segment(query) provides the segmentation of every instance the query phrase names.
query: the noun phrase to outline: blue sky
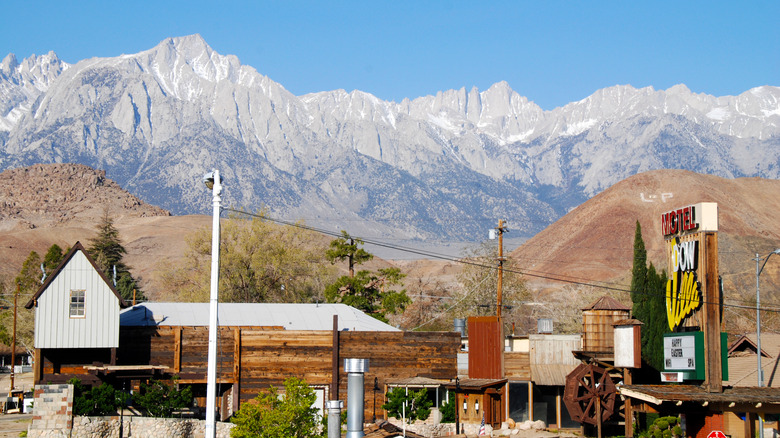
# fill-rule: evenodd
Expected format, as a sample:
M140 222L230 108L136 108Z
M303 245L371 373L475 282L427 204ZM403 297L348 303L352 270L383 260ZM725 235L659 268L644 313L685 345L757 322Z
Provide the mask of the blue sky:
M167 37L199 33L217 53L232 54L297 95L340 88L370 92L381 99L399 101L460 87L485 89L497 81L507 81L513 89L548 110L586 97L598 89L619 84L665 89L682 82L694 91L715 95L736 95L758 85L780 85L780 1L721 2L717 1L589 2L527 1L262 1L230 2L137 0L130 2L108 1L11 1L1 5L0 56L14 52L19 59L52 50L69 63L96 56L105 57L148 50Z

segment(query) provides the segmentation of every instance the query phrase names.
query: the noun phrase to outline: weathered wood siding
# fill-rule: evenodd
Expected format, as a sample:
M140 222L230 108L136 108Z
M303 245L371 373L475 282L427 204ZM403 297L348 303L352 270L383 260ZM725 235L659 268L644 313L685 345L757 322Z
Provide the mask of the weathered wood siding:
M510 380L519 381L530 381L531 379L530 363L529 352L505 352L504 355L505 377Z
M84 367L93 363L109 363L111 359L111 349L82 349L78 350L78 354L74 354L74 350L70 349L39 349L37 360L41 362L35 364L36 367L40 366L40 372L43 378L36 379L36 383L43 382L63 383L73 377L77 377L85 383L90 383L98 379L92 377Z
M219 333L217 380L223 383L238 384L241 402L248 401L271 385L281 387L285 379L292 377L304 378L311 386L326 386L331 383L332 369L332 331L292 331L264 328L222 327ZM347 399L347 377L343 370L343 360L347 358L369 359L369 371L365 376L366 415L373 414L373 395L374 377L378 378L377 406L381 405L385 382L392 379L422 376L445 380L452 379L457 375L457 356L461 340L458 332L364 332L342 331L339 335L340 399ZM208 327L123 327L117 364L148 364L168 366L172 373L179 374L182 383L206 383Z
M615 322L629 318L629 312L621 310L589 310L583 312L582 350L590 352L612 352L614 348L614 324Z
M88 260L82 251L77 251L40 296L35 307L35 348L116 348L119 343L119 300ZM73 290L85 290L85 312L83 317L69 317L70 292Z

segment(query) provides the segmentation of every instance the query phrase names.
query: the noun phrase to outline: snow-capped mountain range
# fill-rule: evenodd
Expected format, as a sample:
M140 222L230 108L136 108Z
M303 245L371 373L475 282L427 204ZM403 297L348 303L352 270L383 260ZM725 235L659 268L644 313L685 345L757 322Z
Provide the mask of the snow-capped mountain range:
M74 162L105 170L108 177L143 199L179 214L209 212L210 196L200 184L202 173L218 167L225 178L225 203L250 210L265 208L271 216L289 220L304 219L308 224L362 235L417 239L470 240L504 218L522 235L532 235L593 195L628 176L651 169L678 168L733 178L745 176L780 178L780 87L762 86L735 96L716 97L692 92L681 84L666 90L617 86L599 90L587 98L547 112L500 81L486 90L452 90L400 102L385 102L366 92L337 90L297 96L232 56L215 53L199 35L168 39L144 52L110 58L91 58L69 66L52 53L18 61L12 53L0 64L0 170L37 163Z

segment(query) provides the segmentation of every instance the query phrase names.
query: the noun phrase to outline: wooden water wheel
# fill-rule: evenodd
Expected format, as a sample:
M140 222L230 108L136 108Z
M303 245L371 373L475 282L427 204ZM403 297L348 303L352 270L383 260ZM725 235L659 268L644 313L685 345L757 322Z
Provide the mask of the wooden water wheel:
M593 425L598 425L598 409L600 404L602 422L614 415L617 393L617 388L607 370L594 364L581 364L567 376L563 400L572 418L576 421Z

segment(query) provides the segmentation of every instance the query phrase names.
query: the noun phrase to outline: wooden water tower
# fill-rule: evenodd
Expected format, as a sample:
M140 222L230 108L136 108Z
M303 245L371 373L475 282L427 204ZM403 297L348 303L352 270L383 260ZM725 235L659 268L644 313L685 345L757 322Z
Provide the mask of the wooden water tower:
M583 323L582 334L582 352L601 353L596 355L603 359L607 356L611 357L614 351L614 325L616 322L630 318L630 308L624 305L612 298L607 296L603 296L589 306L583 309L582 318Z

